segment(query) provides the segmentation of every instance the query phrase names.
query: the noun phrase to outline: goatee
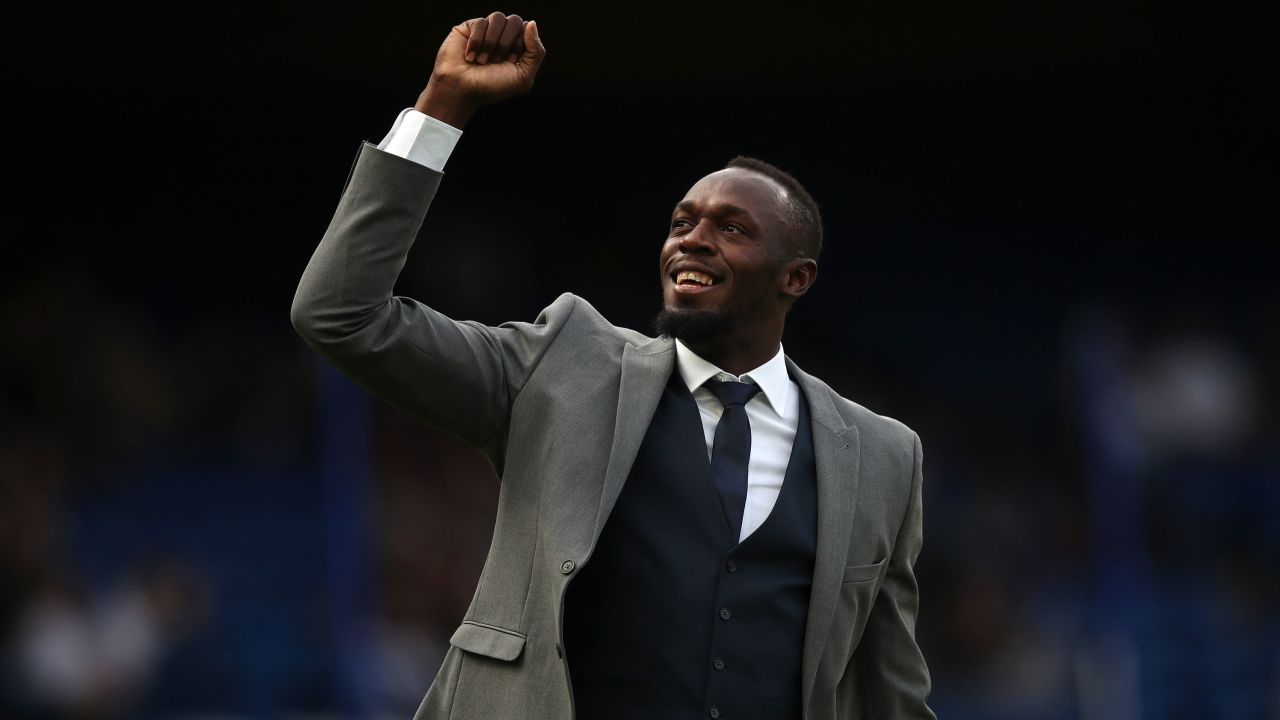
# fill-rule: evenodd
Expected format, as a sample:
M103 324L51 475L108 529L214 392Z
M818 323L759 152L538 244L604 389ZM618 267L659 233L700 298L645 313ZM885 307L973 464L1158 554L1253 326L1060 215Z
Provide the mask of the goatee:
M732 313L717 309L676 308L664 307L654 319L653 326L655 334L685 341L696 341L726 334L732 327L736 318Z

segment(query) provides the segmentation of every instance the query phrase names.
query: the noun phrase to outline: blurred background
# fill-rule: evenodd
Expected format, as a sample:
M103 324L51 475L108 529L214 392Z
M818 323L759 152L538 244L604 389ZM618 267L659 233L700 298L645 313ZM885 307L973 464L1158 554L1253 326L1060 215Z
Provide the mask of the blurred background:
M671 208L693 181L742 152L774 162L800 177L824 209L828 241L816 290L794 310L783 344L797 362L847 396L918 429L926 449L926 539L918 570L923 599L918 631L936 682L932 704L943 718L1280 718L1280 298L1272 252L1277 240L1272 10L1228 2L1204 7L1138 2L870 2L852 4L580 6L540 2L500 9L538 20L550 55L532 95L480 112L468 126L398 289L461 319L530 320L563 290L583 295L617 324L646 329L659 304L656 260ZM360 140L378 140L421 90L439 43L452 24L494 8L467 3L263 4L182 7L25 5L7 12L5 226L0 274L0 717L25 718L409 718L430 683L480 572L492 527L498 484L480 455L365 397L305 346L287 320L294 287L333 210Z

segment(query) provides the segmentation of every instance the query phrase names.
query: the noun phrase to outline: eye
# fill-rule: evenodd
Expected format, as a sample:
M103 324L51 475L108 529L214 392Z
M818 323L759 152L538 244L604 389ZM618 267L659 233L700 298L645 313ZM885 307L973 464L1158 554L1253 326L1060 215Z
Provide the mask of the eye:
M724 231L729 233L740 234L745 233L745 230L740 226L736 224L729 224L724 227Z
M671 222L671 228L673 231L692 227L692 223L684 218L677 218Z

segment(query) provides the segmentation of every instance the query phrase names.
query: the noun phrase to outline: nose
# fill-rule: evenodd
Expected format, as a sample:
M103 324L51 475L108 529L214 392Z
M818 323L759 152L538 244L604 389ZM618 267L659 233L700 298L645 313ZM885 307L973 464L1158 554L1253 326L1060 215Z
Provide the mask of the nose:
M703 219L685 234L679 238L678 245L679 250L686 254L714 254L716 247L712 240L714 229L709 221Z

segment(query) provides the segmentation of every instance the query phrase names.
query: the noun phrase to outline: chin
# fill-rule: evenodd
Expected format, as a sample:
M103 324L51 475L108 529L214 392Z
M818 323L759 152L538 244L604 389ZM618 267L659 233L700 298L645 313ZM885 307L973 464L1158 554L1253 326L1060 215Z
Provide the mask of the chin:
M664 305L666 309L675 310L711 310L721 308L721 298L712 297L707 293L691 294L676 292L669 292L664 295Z
M718 310L718 306L712 303L702 302L695 298L677 297L675 299L664 302L664 310L675 312Z
M704 307L674 306L666 303L664 307L653 321L654 334L687 341L695 341L722 335L732 327L734 320L733 315L727 311L717 307Z

